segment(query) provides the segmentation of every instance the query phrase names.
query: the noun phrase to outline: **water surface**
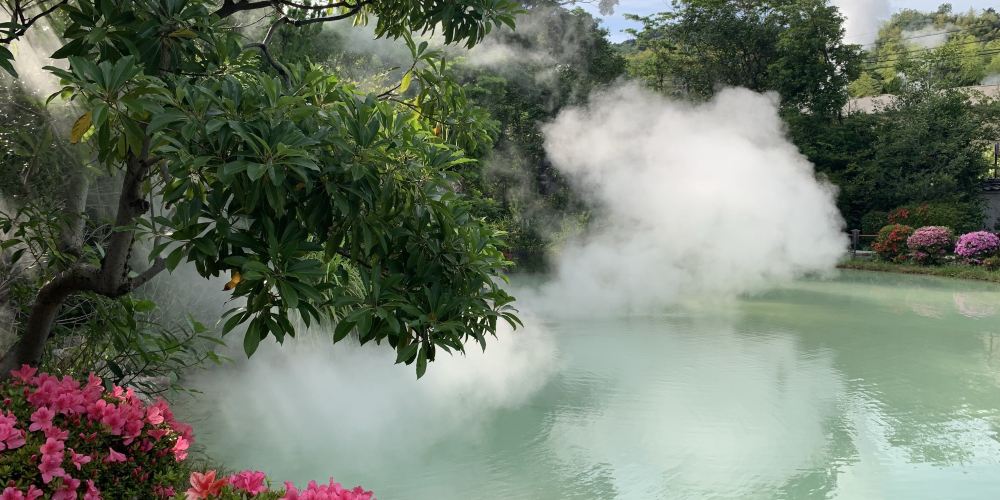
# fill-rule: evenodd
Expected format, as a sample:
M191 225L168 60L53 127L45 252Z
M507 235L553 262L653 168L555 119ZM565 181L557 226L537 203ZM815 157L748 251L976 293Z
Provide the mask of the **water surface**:
M552 355L535 359L513 352L469 361L493 364L468 386L457 386L464 372L450 372L424 386L381 379L382 364L355 364L354 358L340 357L341 375L327 377L285 359L281 373L302 369L274 390L260 377L248 385L260 390L237 400L209 388L205 397L222 402L219 408L190 412L202 444L229 467L266 469L273 477L301 482L335 475L341 482L373 489L381 500L420 499L970 499L1000 498L1000 287L972 282L847 271L835 280L805 282L726 305L703 305L650 316L594 320L541 319ZM295 394L294 380L302 381L308 391L290 403L280 386ZM508 363L524 377L500 383L504 367L495 363ZM226 388L236 389L243 377L227 379ZM310 405L318 397L333 404Z

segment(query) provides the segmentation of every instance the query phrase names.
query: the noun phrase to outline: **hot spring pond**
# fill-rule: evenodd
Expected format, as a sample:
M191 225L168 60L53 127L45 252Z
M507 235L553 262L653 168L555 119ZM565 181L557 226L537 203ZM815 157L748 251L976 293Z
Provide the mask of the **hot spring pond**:
M807 499L1000 499L1000 287L970 282L847 271L831 281L806 281L729 305L627 318L573 321L533 318L534 326L461 363L432 365L426 378L415 384L411 367L396 367L380 351L327 349L307 340L263 353L246 365L213 370L196 379L205 393L183 415L193 421L200 443L228 467L262 469L278 480L335 479L374 490L379 499Z

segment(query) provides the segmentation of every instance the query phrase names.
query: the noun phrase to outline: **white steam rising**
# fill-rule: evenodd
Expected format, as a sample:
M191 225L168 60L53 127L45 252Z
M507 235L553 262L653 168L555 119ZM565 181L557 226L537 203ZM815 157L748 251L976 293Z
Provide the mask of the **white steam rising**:
M348 478L366 470L367 464L400 461L400 466L419 467L420 457L438 443L469 433L473 434L499 410L519 406L547 382L555 367L555 348L549 335L534 326L514 333L504 326L484 353L471 345L467 356L450 356L442 352L420 381L415 379L413 366L393 365L394 353L383 346L354 346L351 340L335 345L321 332L311 331L280 346L269 343L250 360L208 372L195 378L193 385L205 393L198 396L196 411L204 413L213 428L224 421L227 425L218 436L200 426L197 416L192 416L201 441L212 451L212 456L233 467L266 467L272 479L304 481L313 477L300 462L305 455L324 462L343 462L343 454L350 453L358 470L338 470L339 477ZM231 441L232 436L252 436L252 443Z
M846 36L844 40L848 43L865 45L873 43L877 37L879 29L884 21L889 18L891 11L889 0L832 0L832 4L838 7L845 19Z
M835 188L817 179L812 166L786 138L784 125L778 114L777 98L741 89L726 89L710 102L699 106L674 102L633 85L626 85L595 96L588 107L565 110L545 130L545 147L554 165L599 205L601 215L591 232L567 244L557 257L554 279L535 290L518 292L522 306L575 314L645 312L685 299L736 296L810 273L831 270L845 250L843 223L834 202Z
M901 38L905 40L910 44L925 49L935 49L945 44L948 40L949 35L956 30L956 25L949 23L943 26L928 25L916 30L904 30L901 34Z

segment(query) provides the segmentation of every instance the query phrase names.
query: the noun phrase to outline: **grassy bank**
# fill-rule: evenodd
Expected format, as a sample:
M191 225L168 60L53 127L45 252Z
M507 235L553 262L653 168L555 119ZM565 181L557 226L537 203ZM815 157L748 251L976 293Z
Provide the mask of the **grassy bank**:
M1000 271L991 271L982 267L954 263L937 266L925 266L909 264L899 264L880 261L856 259L851 259L841 263L838 267L844 269L850 269L870 271L929 275L960 279L976 280L1000 283Z

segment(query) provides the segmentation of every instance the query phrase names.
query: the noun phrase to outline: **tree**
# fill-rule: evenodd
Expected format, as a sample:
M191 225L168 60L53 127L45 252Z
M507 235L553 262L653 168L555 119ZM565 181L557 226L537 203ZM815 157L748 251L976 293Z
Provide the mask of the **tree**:
M479 207L479 213L499 223L507 232L513 258L521 269L537 270L543 268L548 232L563 217L572 217L586 210L564 178L549 161L545 152L542 125L552 120L564 107L585 102L593 91L609 85L624 74L625 60L607 40L607 33L593 16L579 8L568 9L551 1L538 1L528 6L516 31L502 30L491 38L490 45L518 55L498 65L477 65L475 51L459 68L461 80L466 83L469 99L488 111L497 124L498 135L494 149L485 152L485 160L500 167L489 168L465 187L470 190L482 192L490 202Z
M784 108L789 111L806 112L829 117L838 115L847 99L846 84L857 75L859 49L843 42L843 17L824 0L753 0L734 2L719 0L674 0L672 11L644 17L631 16L643 24L643 30L633 30L638 52L630 57L630 73L670 93L686 95L698 99L708 99L722 86L738 86L757 91L775 91L780 94Z
M958 214L963 226L957 230L979 228L982 220L979 196L981 180L990 166L984 153L997 134L998 104L994 103L972 104L969 94L954 90L938 91L914 84L894 102L876 114L854 113L835 123L817 123L804 116L792 119L789 129L795 142L820 172L828 176L838 187L838 205L850 227L860 228L865 215L874 212L887 212L904 205L927 203L945 204Z
M60 95L80 107L68 141L89 146L96 166L121 182L111 231L101 239L84 239L80 227L85 223L78 202L65 202L52 232L68 244L38 260L50 277L37 292L19 339L0 364L3 374L22 363L37 364L63 302L80 292L119 298L187 260L205 277L230 273L233 296L246 302L225 314L224 333L244 325L244 350L250 356L261 341L271 335L279 342L294 334L293 313L304 323L337 320L334 342L355 331L360 342L384 342L397 351L397 362L414 363L419 377L438 350L461 351L471 338L485 348L487 335L495 334L498 319L517 324L509 296L496 282L506 263L497 230L469 213L470 201L454 191L459 179L453 171L471 161L457 145L483 139L482 128L473 121L449 136L443 129L444 116L473 119L439 55L411 38L411 31L440 33L446 43L476 44L495 27L512 24L516 5L506 0L361 0L350 2L224 0L221 5L205 0L43 0L5 3L12 20L0 26L0 42L7 44L25 35L31 26L50 18L58 24L65 44L53 56L68 61L65 68L48 68L63 81ZM276 33L340 19L365 22L374 16L377 36L405 40L414 62L395 87L379 93L364 94L319 66L279 61L270 50ZM231 16L257 10L270 17L269 29L260 41L244 41ZM139 239L152 244L148 265L131 255ZM0 44L0 65L13 74L11 50ZM0 230L15 230L20 220L11 217ZM4 248L32 242L8 238Z
M1000 51L1000 14L993 8L961 13L954 13L949 4L943 4L936 11L927 13L907 8L896 13L880 30L878 38L872 45L865 47L864 62L866 77L875 78L886 92L893 93L903 92L907 82L919 81L936 88L946 88L979 85L997 71L992 65Z

